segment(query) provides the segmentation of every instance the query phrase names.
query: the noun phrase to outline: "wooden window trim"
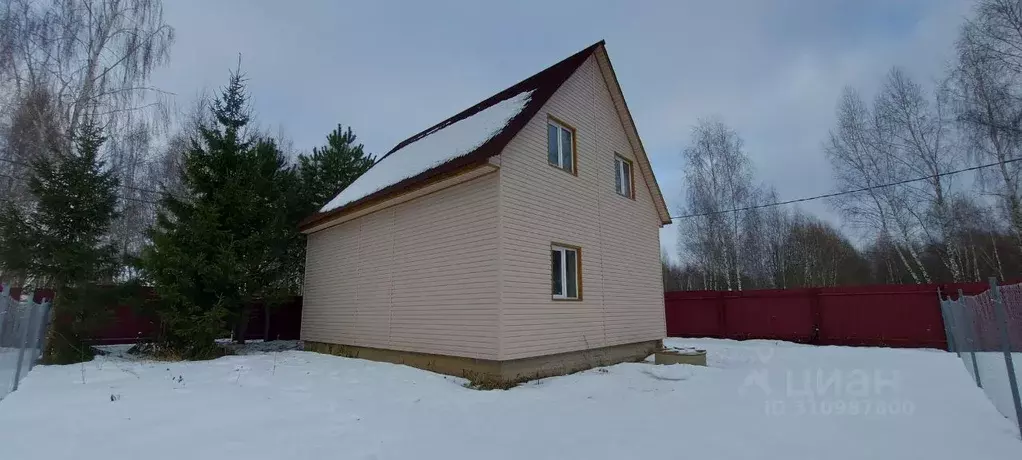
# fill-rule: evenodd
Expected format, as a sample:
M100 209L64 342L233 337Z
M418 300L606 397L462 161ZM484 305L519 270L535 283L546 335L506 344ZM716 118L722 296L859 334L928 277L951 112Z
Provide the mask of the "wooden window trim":
M579 302L583 300L583 260L583 252L580 246L555 242L550 243L550 249L561 248L574 250L576 251L577 265L577 298L558 298L551 294L551 300L557 302ZM565 285L564 290L568 289Z
M575 127L552 115L548 114L548 125L551 121L556 125L560 125L561 127L566 128L572 133L572 148L573 152L572 159L572 171L566 171L558 165L555 165L548 162L549 166L556 168L565 173L568 173L574 176L578 177L578 161L579 153L577 145L578 135Z
M635 201L635 177L634 170L635 172L634 162L615 152L614 154L615 160L619 160L628 165L629 192L629 196L622 195L615 185L615 191L618 196L621 196ZM615 181L618 173L616 161L614 166L615 172Z

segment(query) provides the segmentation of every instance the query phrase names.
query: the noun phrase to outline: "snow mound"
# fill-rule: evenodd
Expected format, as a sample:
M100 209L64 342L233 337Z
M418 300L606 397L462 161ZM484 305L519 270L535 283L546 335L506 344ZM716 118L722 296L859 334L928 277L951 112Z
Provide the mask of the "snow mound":
M527 91L497 103L463 119L429 134L387 155L325 205L319 212L323 213L342 207L372 194L389 186L470 153L484 144L503 130L511 119L520 113L532 98L532 91Z

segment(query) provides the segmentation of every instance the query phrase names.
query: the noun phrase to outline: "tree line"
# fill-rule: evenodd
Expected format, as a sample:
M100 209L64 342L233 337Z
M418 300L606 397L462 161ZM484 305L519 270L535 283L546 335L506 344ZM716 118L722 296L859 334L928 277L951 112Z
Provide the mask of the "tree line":
M896 283L925 283L981 281L992 275L1002 280L1022 278L1022 191L1020 182L1022 139L1022 4L1014 0L979 0L961 29L955 45L955 59L930 91L899 67L891 68L876 94L869 97L848 86L837 102L836 122L820 149L830 163L836 195L826 200L841 218L841 229L796 207L770 206L779 200L771 186L757 182L754 168L739 134L719 119L703 119L694 127L690 144L684 150L686 199L679 222L680 265L663 258L665 287L670 290L730 290Z
M61 364L89 359L88 332L109 318L111 306L127 301L156 312L161 322L159 350L186 358L209 357L221 352L214 340L232 334L243 341L250 306L257 300L268 305L300 293L304 267L304 236L297 231L298 224L371 166L375 157L365 152L351 128L339 126L327 136L326 144L309 152L293 152L288 141L256 127L241 67L229 75L228 83L211 98L202 98L191 112L172 117L166 94L149 83L153 71L168 62L175 29L165 23L160 0L0 0L0 205L0 282L54 288L52 324L44 359ZM155 299L143 296L143 287L155 290Z

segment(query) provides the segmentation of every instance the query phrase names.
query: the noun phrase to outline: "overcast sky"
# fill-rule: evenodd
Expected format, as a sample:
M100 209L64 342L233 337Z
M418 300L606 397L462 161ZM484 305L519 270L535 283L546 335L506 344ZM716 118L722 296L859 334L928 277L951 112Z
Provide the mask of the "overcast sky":
M965 0L729 1L468 1L378 1L294 0L171 0L164 2L166 21L177 29L170 65L156 73L153 84L176 95L176 104L186 108L200 91L222 87L241 54L259 124L285 133L301 151L325 143L325 135L339 123L352 126L369 152L384 153L402 140L603 38L671 213L676 215L683 202L681 155L697 118L716 116L740 132L761 182L775 186L782 200L834 191L821 145L833 124L835 104L843 86L854 86L870 96L891 66L901 66L913 77L927 83L940 77L952 56L954 39L970 5ZM662 245L671 255L676 255L676 224L661 230ZM803 205L804 209L840 224L823 201Z

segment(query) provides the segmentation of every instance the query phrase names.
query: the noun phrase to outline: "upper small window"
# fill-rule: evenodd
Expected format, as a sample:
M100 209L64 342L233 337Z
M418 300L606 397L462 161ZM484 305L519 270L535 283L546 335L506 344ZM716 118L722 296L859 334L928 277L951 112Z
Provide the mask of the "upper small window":
M574 174L574 159L575 155L574 130L564 125L553 120L548 120L548 162L552 165Z
M633 198L633 188L632 163L619 155L615 155L615 185L617 193L628 198Z

